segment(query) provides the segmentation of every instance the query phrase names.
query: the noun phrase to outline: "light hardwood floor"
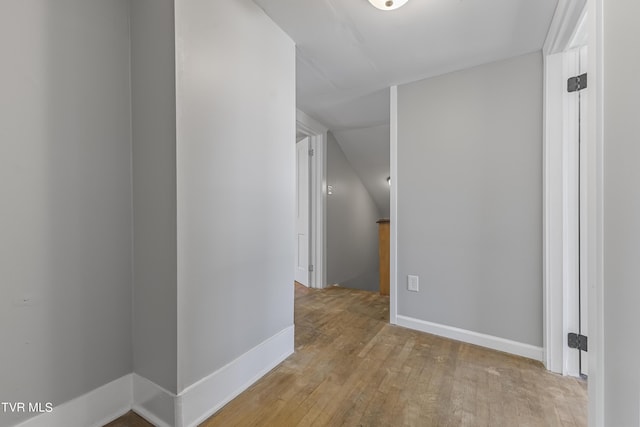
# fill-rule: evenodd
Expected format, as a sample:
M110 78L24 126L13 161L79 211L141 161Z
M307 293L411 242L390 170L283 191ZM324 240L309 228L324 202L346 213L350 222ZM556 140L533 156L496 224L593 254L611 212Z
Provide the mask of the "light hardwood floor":
M335 288L312 290L296 285L295 323L297 352L202 424L206 427L223 426L518 426L587 426L587 383L577 379L563 377L550 373L538 362L394 326L388 325L388 298L369 292Z
M138 415L132 411L131 411L110 423L103 427L153 427L153 425L149 423L143 418Z

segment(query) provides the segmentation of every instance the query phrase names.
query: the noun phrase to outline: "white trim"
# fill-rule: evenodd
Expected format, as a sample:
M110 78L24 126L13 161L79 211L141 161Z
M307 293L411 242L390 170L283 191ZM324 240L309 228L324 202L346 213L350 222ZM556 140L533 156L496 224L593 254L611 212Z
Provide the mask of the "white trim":
M588 292L589 275L588 262L588 221L593 217L589 210L589 202L590 198L588 180L589 174L593 174L594 164L589 162L588 150L589 146L588 137L588 119L589 91L582 91L578 101L579 107L579 121L578 126L580 130L579 159L580 164L579 171L580 193L579 207L580 217L579 225L581 237L578 248L581 260L579 268L580 280L579 293L576 295L579 309L576 315L580 329L580 333L589 336L588 323L588 303L589 299ZM579 74L588 73L588 46L584 45L577 49L579 60ZM578 355L580 375L588 375L588 352L578 351ZM587 31L583 21L580 31Z
M106 384L70 401L57 406L49 413L43 413L20 423L15 427L100 427L127 413L131 409L132 393L132 378L130 374Z
M573 333L577 320L577 284L577 267L574 263L579 249L575 243L578 223L577 212L577 200L568 200L570 193L577 197L573 187L576 182L577 164L571 161L571 134L578 126L577 115L572 113L566 89L566 78L577 71L577 54L566 52L570 45L581 37L578 33L582 29L585 15L585 0L575 1L559 0L543 49L544 55L544 98L543 187L544 191L543 200L543 331L544 365L551 371L564 374L578 375L577 354L575 350L569 350L566 344L566 335L570 328Z
M175 422L175 403L176 395L146 378L135 373L132 374L133 400L132 409L138 414L157 427L171 427Z
M603 0L589 0L587 26L589 34L589 61L588 68L590 89L588 115L587 161L591 172L587 179L588 202L587 215L587 235L589 312L588 326L589 330L589 377L588 384L589 406L588 425L596 427L605 427L605 400L604 336L603 247L603 208L604 189L603 178L604 114L603 110L604 100L604 86L603 17Z
M569 332L577 332L579 328L579 249L579 219L580 211L578 190L579 186L579 105L577 92L569 93L562 83L562 116L563 138L560 142L562 147L562 201L563 229L562 241L563 247L563 321L562 325L563 347L563 365L562 374L576 377L580 376L579 363L579 351L569 348L566 338ZM566 82L568 78L579 74L580 69L579 54L577 50L573 49L562 53L563 61L562 82Z
M314 152L311 163L310 174L311 187L310 198L311 204L310 217L310 264L314 266L314 270L310 275L311 288L323 288L326 284L326 231L326 139L327 127L300 110L296 110L296 130L310 137L310 144Z
M543 361L543 348L502 338L476 332L440 324L425 321L405 316L397 315L398 325L408 328L459 341L484 347L516 355L539 361Z
M398 229L397 218L398 170L398 158L397 154L398 146L398 131L397 86L390 86L390 175L391 179L390 198L390 324L397 324L397 248Z
M586 7L586 0L559 0L547 35L542 49L544 55L548 55L564 51L570 44L573 40L580 20Z
M548 76L549 55L566 50L579 39L585 39L580 33L586 25L589 56L588 72L589 76L589 92L587 144L586 152L587 182L586 233L582 238L586 240L588 293L589 367L588 393L589 397L589 426L604 427L605 412L604 401L604 384L605 378L604 359L603 276L603 79L603 0L589 0L586 7L586 19L584 13L584 1L574 2L567 0L560 0L543 50L545 57L545 77ZM549 343L549 329L558 330L558 318L552 317L553 307L557 307L558 300L552 298L553 306L549 301L551 286L547 278L553 276L549 261L551 253L549 247L551 233L547 222L550 197L549 187L545 181L545 257L545 341L546 361L555 354ZM545 136L549 131L549 124L546 120L552 117L553 99L545 97ZM545 180L549 177L548 151L545 155ZM545 149L553 146L545 139ZM545 88L545 95L549 93Z
M295 249L294 263L295 267L294 281L307 287L312 287L312 267L315 263L312 237L314 233L312 229L312 221L313 215L312 206L313 202L312 193L312 164L313 156L310 155L313 151L312 137L307 136L300 138L296 137L296 164L295 169L296 197L295 222L296 236L294 245ZM300 246L300 236L306 236L306 253L300 253L304 250ZM301 261L303 255L305 259Z
M573 34L568 44L567 49L583 48L588 45L588 9L585 5L582 10Z
M548 370L562 374L564 357L563 312L564 303L563 282L563 233L564 224L562 211L563 197L563 113L563 54L554 54L544 56L545 77L544 82L544 102L543 183L544 194L543 202L543 345L545 352L543 362Z
M312 283L315 288L323 288L326 284L326 265L325 261L326 245L326 152L326 133L322 133L311 137L311 146L314 151L314 155L311 162L311 186L312 190L310 195L311 205L311 217L312 237L311 252L314 269L311 273L311 279Z
M176 427L189 427L197 425L205 420L271 370L279 364L294 352L294 326L291 325L250 350L220 369L186 388L176 399Z
M318 121L314 119L301 110L297 109L296 112L296 121L297 129L301 131L306 134L320 134L328 131L328 128Z
M20 423L15 427L100 427L116 419L133 409L139 415L158 427L193 427L205 420L271 370L283 361L294 352L294 325L291 325L266 340L215 372L188 387L178 395L170 392L146 378L134 373L128 374L70 401L57 406L49 413L43 413Z
M144 407L138 406L131 409L138 415L143 418L154 426L157 427L171 427L174 425L165 422L159 417L154 413L148 410ZM173 400L170 407L171 411L174 411L174 403Z
M544 208L543 283L544 313L543 344L545 349L544 363L548 370L565 375L579 376L579 353L568 347L566 337L569 332L577 332L579 323L578 312L578 230L579 225L578 214L580 207L578 203L578 98L575 93L569 94L566 90L566 78L579 72L579 55L577 50L545 56L545 63L544 162Z

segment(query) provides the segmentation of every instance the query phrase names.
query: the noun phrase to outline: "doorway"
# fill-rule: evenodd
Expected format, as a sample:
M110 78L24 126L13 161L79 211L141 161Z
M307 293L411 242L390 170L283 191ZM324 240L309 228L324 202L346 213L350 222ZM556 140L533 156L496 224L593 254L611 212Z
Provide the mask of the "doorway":
M295 260L297 281L311 288L324 288L333 283L328 282L327 266L328 262L327 251L327 214L328 197L336 197L342 195L345 189L341 182L329 188L327 167L328 149L330 135L327 128L298 109L296 119L297 129L296 140L298 144L297 153L298 162L303 162L305 150L309 153L308 157L309 161L309 249L308 253L309 263L304 263L304 250L307 246L304 242L303 232L296 232L296 246L300 245L300 250L296 249L297 253L303 254ZM367 223L371 228L371 236L376 240L369 245L377 261L378 255L378 226L375 222L381 218L378 211ZM363 139L369 142L380 133L388 140L389 130L383 126L373 126L366 128L362 128L364 135ZM381 187L388 197L390 185L389 181L388 160L386 160L387 169L375 181L375 185ZM378 268L376 263L374 274L376 291L379 291L377 276ZM345 230L345 238L354 231L358 224ZM355 138L351 129L340 136ZM389 153L388 141L383 149L384 153ZM308 285L303 281L308 273ZM299 144L305 144L308 137L308 148ZM302 229L307 230L306 225L299 225ZM304 272L304 265L308 265L308 270ZM357 220L363 222L363 218L358 216ZM301 172L305 165L297 169ZM307 184L301 184L305 189Z
M296 242L295 249L296 253L295 272L295 281L305 286L309 287L310 283L310 274L312 271L312 261L310 257L311 250L310 245L311 241L310 236L311 232L310 225L310 152L310 138L307 136L296 142Z
M326 235L325 231L326 217L326 142L327 128L300 110L296 110L296 143L306 141L303 146L296 145L296 163L302 163L302 167L297 169L296 175L302 174L301 189L308 189L306 195L301 196L309 200L296 201L296 210L301 209L306 213L296 225L296 248L295 273L296 281L308 287L315 288L324 288L326 284ZM306 235L307 244L304 237L299 238L298 233ZM305 174L302 169L307 169Z

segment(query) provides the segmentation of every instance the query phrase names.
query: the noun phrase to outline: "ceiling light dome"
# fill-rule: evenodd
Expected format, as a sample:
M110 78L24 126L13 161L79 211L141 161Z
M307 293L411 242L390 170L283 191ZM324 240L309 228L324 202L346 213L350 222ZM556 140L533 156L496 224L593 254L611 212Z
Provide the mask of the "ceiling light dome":
M405 4L409 0L369 0L370 3L375 7L381 10L393 10L399 8Z

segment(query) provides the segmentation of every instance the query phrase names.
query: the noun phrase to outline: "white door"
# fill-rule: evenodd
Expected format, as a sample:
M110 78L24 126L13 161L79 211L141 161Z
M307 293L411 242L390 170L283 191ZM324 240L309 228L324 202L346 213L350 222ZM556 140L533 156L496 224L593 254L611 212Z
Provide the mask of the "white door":
M301 284L309 286L310 262L309 253L310 255L309 237L310 223L309 219L310 213L310 188L309 169L310 157L309 155L310 145L308 137L300 141L296 145L296 250L295 273L295 280Z
M565 356L563 372L573 376L586 376L588 364L587 352L580 349L588 338L587 323L587 297L588 272L586 239L582 238L587 232L587 189L588 163L586 138L587 134L587 94L589 90L588 81L586 87L583 74L586 73L586 46L566 53L565 71L568 78L567 85L564 89L566 96L566 120L565 137L567 141L564 154L566 167L564 204L566 211L564 223L567 242L563 251L567 258L565 268L565 331Z
M585 217L587 210L587 152L586 154L587 143L586 139L587 133L587 106L589 88L588 85L585 89L578 91L579 115L579 190L580 194L579 211L579 230L580 236L585 236L587 232L587 222ZM588 308L587 263L588 255L585 243L585 239L580 238L579 251L580 264L579 285L579 333L588 338L588 317L587 306ZM588 351L579 351L580 355L579 367L581 376L588 376ZM579 55L579 74L583 74L587 72L587 47L581 47Z

